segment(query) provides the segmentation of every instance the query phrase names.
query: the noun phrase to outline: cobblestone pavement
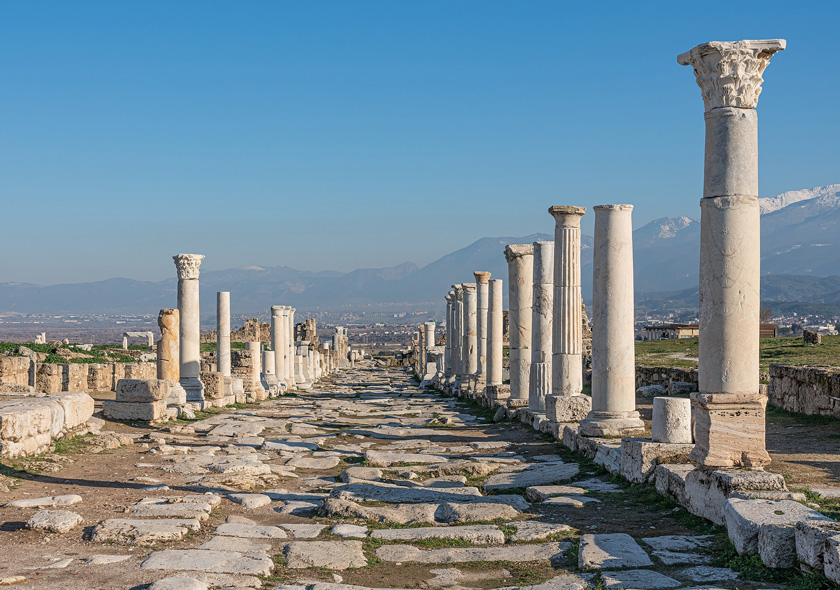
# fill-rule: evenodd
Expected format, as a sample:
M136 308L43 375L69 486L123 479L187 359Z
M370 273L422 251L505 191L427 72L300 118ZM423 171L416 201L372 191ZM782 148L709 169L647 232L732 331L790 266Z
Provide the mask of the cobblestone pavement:
M492 423L492 412L417 387L402 370L368 367L346 371L309 391L198 420L134 433L134 444L109 452L78 457L74 464L24 482L2 496L20 501L4 505L0 539L8 552L0 577L23 588L133 588L174 589L293 588L301 590L346 590L352 585L368 588L482 589L531 586L544 589L722 587L759 588L714 563L722 544L720 533L646 490L627 489L586 460L566 452L556 442L517 423Z

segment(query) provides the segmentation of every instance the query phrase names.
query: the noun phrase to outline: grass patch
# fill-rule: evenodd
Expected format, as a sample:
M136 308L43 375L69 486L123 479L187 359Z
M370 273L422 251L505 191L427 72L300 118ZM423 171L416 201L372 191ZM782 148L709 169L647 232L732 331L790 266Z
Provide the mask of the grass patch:
M809 426L817 426L838 425L838 419L832 416L800 414L788 411L774 406L768 405L766 409L766 417L768 420L772 419L785 421L787 420L798 425ZM839 437L840 435L834 435Z
M77 454L81 453L90 446L93 435L91 434L86 434L81 436L75 436L68 438L58 439L54 441L54 454Z

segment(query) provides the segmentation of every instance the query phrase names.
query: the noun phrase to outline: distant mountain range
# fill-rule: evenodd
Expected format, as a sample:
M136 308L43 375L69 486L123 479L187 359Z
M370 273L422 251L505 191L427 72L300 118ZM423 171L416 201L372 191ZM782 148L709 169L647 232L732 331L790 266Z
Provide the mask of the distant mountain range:
M503 255L504 245L554 239L546 233L517 237L482 238L421 268L410 262L389 268L359 269L348 273L299 271L285 266L253 267L201 272L201 306L205 316L215 312L215 291L228 290L238 314L265 312L271 304L288 304L303 309L339 310L387 304L428 304L437 308L451 283L472 281L472 270L488 270L496 277L507 279L507 266ZM830 305L840 304L840 277L832 275L840 274L840 184L788 192L772 198L760 199L761 207L763 298L782 304L796 301ZM634 231L634 270L638 300L653 305L696 305L699 264L700 222L684 216L657 219ZM160 308L175 306L176 278L153 282L119 278L96 282L45 286L19 283L0 283L0 311L31 313L131 314L154 313ZM591 299L592 237L582 236L582 268L585 300Z

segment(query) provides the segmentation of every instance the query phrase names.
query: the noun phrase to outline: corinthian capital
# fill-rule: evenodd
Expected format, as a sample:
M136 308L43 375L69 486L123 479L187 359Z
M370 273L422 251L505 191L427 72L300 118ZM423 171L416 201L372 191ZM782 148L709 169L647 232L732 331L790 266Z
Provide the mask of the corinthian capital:
M756 108L763 80L762 75L772 56L777 52L785 49L786 42L783 38L769 40L746 40L735 42L710 42L699 45L677 57L678 63L693 66L697 84L701 89L706 111L722 107L734 107L748 109Z
M199 279L199 269L201 262L205 257L204 255L190 254L183 254L184 253L173 256L179 280L192 279Z

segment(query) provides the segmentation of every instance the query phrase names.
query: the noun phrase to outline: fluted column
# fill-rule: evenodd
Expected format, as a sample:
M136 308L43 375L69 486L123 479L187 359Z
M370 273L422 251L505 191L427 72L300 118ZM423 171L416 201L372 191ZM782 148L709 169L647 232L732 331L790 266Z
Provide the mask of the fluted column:
M581 282L581 218L586 212L585 207L569 206L551 206L548 211L555 219L554 244L554 307L553 318L551 395L545 399L547 419L560 423L576 422L586 417L591 409L591 399L583 394L583 326Z
M230 292L217 292L217 371L226 377L231 377L230 334Z
M477 363L476 381L477 383L476 390L481 392L486 384L487 362L487 342L488 320L489 298L489 282L491 273L484 271L475 271L474 274L476 281L477 305Z
M703 197L701 203L699 382L699 393L692 394L695 422L695 446L690 458L703 467L738 467L759 468L771 462L765 448L765 397L759 393L760 221L758 184L757 102L763 80L762 75L772 56L787 45L783 39L704 43L677 57L679 64L692 66L704 100L706 129Z
M580 425L580 433L586 436L626 436L643 433L644 424L635 408L635 343L632 221L631 216L633 205L616 205L594 206L595 218L593 289L592 378L592 409Z
M534 254L533 259L532 329L531 346L531 360L529 380L529 409L534 412L545 413L545 398L551 391L552 339L553 307L554 242L538 241L533 243Z
M510 368L510 400L528 400L531 357L532 304L533 258L533 244L525 245L508 245L504 251L508 264L509 280L508 284L509 302L510 342L509 348Z
M203 394L204 388L199 378L200 370L200 322L199 299L199 268L204 256L193 254L179 254L173 257L176 266L178 277L178 305L180 320L180 381L187 394L187 402L203 402L204 398Z
M488 344L487 367L487 387L497 387L502 385L503 369L503 281L499 279L489 280L489 293L488 302L489 306L488 321Z

